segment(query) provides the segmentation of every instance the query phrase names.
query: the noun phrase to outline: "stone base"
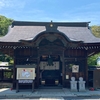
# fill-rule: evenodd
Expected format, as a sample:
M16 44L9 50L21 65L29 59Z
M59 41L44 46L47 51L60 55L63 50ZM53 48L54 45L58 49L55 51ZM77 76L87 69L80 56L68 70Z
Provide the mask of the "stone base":
M69 91L76 92L78 91L76 89L72 89Z
M79 89L80 92L85 92L87 90L83 89Z

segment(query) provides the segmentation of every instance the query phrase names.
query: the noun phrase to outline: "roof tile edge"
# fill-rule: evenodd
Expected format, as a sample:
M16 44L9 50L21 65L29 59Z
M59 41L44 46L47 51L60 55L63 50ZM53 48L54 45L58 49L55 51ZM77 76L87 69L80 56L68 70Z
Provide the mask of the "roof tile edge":
M12 26L12 27L15 26L47 26L45 25L52 23L50 22L39 22L25 21L13 21ZM71 27L69 26L74 27L88 27L90 22L51 22L57 26L64 26L69 27L67 26Z

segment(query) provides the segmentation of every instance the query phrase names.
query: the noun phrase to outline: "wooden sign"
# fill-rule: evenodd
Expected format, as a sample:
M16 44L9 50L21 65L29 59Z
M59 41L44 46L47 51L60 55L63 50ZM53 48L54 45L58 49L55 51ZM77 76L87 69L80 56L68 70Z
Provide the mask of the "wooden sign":
M79 71L79 65L73 65L72 68L72 72L74 73L78 73Z
M59 62L53 62L53 65L50 65L49 67L48 62L44 61L41 61L40 64L40 69L43 70L59 70Z

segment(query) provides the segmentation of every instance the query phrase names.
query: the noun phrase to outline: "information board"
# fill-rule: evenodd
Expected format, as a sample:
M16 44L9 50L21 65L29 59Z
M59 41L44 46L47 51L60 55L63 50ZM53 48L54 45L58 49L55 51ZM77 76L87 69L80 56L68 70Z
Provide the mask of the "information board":
M34 80L35 78L35 68L17 68L17 80L22 79L30 79Z

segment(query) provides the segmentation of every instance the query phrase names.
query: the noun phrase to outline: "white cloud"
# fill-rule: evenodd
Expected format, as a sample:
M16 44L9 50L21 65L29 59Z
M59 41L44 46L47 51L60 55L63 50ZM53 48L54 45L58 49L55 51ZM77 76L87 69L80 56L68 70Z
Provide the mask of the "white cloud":
M9 8L9 9L12 8L17 8L15 9L19 8L23 8L25 4L25 2L20 0L19 1L17 0L0 0L0 9Z
M4 1L5 0L1 0L0 3L0 8L4 7L5 6Z

